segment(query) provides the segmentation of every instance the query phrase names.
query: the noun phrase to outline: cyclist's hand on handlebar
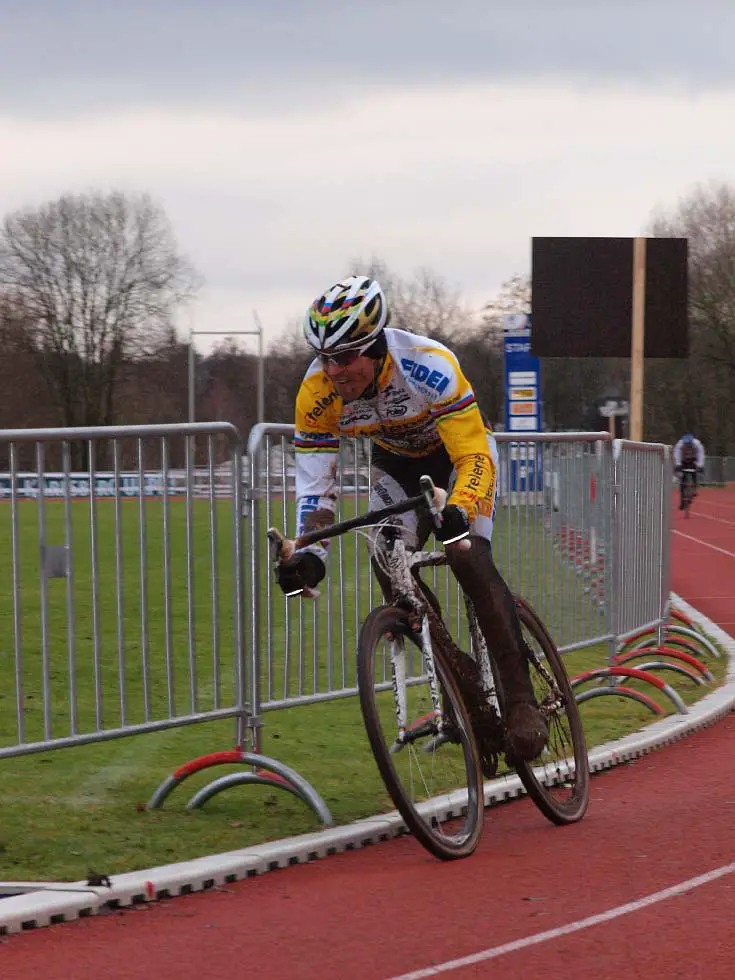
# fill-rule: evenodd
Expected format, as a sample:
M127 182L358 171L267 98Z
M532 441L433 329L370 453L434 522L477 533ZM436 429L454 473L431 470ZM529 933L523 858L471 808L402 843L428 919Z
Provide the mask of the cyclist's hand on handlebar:
M447 504L441 511L442 522L440 527L435 529L435 536L447 546L456 544L459 548L468 548L469 544L470 524L466 510L454 504Z
M455 547L459 550L468 550L471 546L469 539L470 525L467 513L464 509L455 505L447 505L447 494L445 490L435 486L428 474L420 477L419 482L425 502L433 519L435 537L449 547Z
M319 556L310 551L295 551L292 556L279 562L276 572L277 582L286 596L304 595L306 597L316 597L319 593L314 589L325 576L326 572L324 563Z

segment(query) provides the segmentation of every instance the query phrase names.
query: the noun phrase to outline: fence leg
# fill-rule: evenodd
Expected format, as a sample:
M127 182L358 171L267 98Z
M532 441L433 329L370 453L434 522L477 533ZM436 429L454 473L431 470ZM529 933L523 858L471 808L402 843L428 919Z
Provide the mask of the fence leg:
M208 784L196 793L188 803L186 808L196 808L218 793L231 786L246 784L264 784L293 793L309 805L325 826L333 826L334 821L328 808L314 788L294 770L274 759L255 753L237 749L206 755L193 760L178 769L158 786L147 806L148 810L160 808L165 800L173 790L193 774L218 765L245 765L253 767L254 772L230 774Z

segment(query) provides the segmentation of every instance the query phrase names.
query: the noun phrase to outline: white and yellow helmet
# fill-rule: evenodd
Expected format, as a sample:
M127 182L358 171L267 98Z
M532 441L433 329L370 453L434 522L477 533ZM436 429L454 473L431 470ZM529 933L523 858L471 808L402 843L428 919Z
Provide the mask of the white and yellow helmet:
M350 276L332 285L311 304L304 318L304 333L308 344L319 353L327 354L350 350L366 350L377 338L389 322L389 312L385 296L378 282L365 276Z

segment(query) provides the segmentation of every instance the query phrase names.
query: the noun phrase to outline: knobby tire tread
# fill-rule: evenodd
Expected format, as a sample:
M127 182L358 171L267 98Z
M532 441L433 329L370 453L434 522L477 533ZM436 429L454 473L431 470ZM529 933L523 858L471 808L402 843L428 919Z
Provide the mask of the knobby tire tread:
M516 762L514 766L528 794L545 817L557 825L565 825L581 820L587 809L589 801L589 763L583 725L576 700L560 654L542 621L528 604L521 600L516 602L520 621L538 642L545 655L547 667L554 678L564 699L566 715L569 721L574 751L575 773L575 785L573 797L568 801L557 800L536 777L533 771L534 763Z
M483 779L476 745L469 717L451 669L444 653L440 637L436 636L433 624L431 629L435 664L440 686L457 716L461 717L470 747L472 766L467 772L468 790L474 790L474 801L468 797L468 817L472 822L472 829L466 840L456 845L449 845L446 840L439 839L405 794L382 735L374 689L374 665L376 648L387 632L399 633L418 646L416 634L410 627L407 612L392 606L384 606L375 609L368 615L362 627L359 639L357 665L359 695L363 717L369 741L386 789L409 829L424 847L435 856L443 860L451 860L469 856L474 852L481 837L484 817Z

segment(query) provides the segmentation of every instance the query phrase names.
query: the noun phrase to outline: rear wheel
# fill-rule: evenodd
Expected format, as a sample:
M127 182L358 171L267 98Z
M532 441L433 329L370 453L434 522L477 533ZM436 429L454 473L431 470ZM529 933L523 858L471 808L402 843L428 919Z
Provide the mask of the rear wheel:
M514 765L527 792L544 815L555 824L561 825L579 821L585 814L589 800L589 765L583 725L576 700L560 655L550 635L536 613L522 600L516 600L517 610L522 625L524 637L533 655L530 672L537 703L549 726L549 735L546 747L538 760L532 763L520 762Z
M432 636L441 710L435 713L419 643L405 611L389 606L373 610L366 619L359 638L357 666L361 708L372 751L389 795L411 832L434 855L444 861L469 856L475 849L481 836L484 813L483 783L474 736L459 690L438 642ZM405 713L405 725L399 730L397 709L401 704Z

